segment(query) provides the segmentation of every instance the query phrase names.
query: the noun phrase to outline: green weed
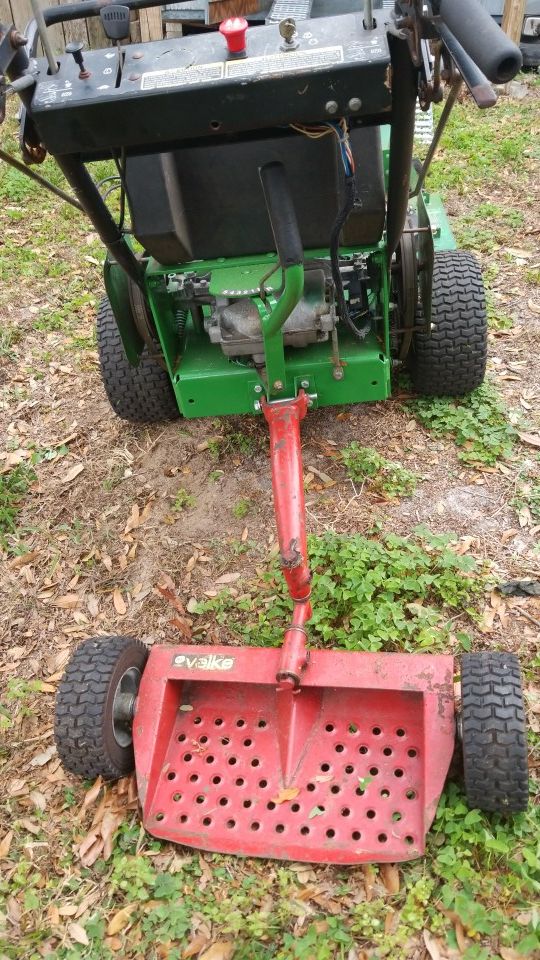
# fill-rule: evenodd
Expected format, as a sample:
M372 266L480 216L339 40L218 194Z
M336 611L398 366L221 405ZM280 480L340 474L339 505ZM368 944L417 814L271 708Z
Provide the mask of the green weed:
M464 399L440 398L419 398L407 403L424 427L439 435L451 437L460 448L459 458L467 463L492 465L502 458L510 456L514 442L517 438L517 431L507 418L504 405L495 389L490 384L484 384Z
M9 541L17 532L17 518L25 497L31 485L37 478L32 468L25 464L21 464L4 474L0 475L0 548L9 549Z
M388 498L398 498L412 495L416 489L418 477L415 473L404 468L398 463L387 460L373 448L361 446L354 440L350 445L341 451L341 456L346 468L348 475L353 481L366 484L371 491L381 494Z
M252 504L250 500L245 498L241 498L233 507L232 512L236 518L241 519L245 517L249 512L251 508Z
M172 509L177 512L181 512L185 509L192 509L196 504L196 498L192 495L184 488L180 488L177 492L173 504Z
M368 651L386 650L447 649L451 638L448 621L458 609L466 620L474 617L475 600L483 589L483 579L472 556L457 556L449 546L451 537L435 536L419 530L413 538L390 535L372 539L357 535L350 537L329 533L320 538L311 537L309 544L310 562L314 572L313 587L314 614L310 624L310 637L316 645ZM226 626L236 638L253 645L277 645L281 643L283 629L290 616L290 603L282 594L281 576L275 567L254 582L251 594L244 594L238 602L227 592L199 604L198 613L213 615L219 624ZM459 640L467 649L471 641L467 634L460 634Z
M517 478L516 493L511 502L511 504L519 514L525 510L528 514L527 519L531 519L533 523L540 523L540 457L534 465L528 462Z

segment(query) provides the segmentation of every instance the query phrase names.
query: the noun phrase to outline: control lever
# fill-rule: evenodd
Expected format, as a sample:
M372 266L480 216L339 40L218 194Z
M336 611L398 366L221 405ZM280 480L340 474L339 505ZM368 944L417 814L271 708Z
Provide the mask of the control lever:
M130 11L129 7L119 4L111 4L100 10L100 17L103 29L108 39L118 44L122 41L129 38L130 30Z
M100 18L105 33L108 39L115 43L118 53L118 79L121 75L123 66L123 59L121 47L121 41L128 39L130 34L130 8L121 4L111 4L100 10Z
M91 74L86 68L84 64L82 52L84 45L82 41L71 41L66 45L65 50L66 54L72 55L76 64L79 68L79 79L88 79Z

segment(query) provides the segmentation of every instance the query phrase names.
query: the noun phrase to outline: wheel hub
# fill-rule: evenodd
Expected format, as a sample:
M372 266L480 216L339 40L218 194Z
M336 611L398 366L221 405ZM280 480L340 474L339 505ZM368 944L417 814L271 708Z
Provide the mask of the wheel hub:
M117 686L114 697L112 714L113 722L113 731L115 739L118 745L123 748L130 746L132 742L132 723L135 701L140 684L141 672L137 667L132 667L124 672Z

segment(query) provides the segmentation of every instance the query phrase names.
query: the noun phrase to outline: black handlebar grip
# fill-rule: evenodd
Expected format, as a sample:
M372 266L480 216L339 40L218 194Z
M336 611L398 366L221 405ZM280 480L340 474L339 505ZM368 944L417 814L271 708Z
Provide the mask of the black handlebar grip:
M259 174L264 192L265 200L280 262L283 268L302 264L304 259L302 242L293 201L283 164L277 161L272 161L259 168Z
M522 67L522 56L518 47L508 38L486 10L475 0L439 0L438 11L443 21L479 68L492 83L504 83L512 79Z

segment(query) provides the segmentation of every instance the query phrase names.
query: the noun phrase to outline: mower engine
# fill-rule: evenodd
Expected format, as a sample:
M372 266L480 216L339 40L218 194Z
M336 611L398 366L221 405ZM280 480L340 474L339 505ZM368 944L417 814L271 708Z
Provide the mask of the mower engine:
M256 366L263 366L265 361L264 346L261 331L261 314L253 298L253 290L230 290L230 296L217 297L210 317L205 322L205 328L212 343L219 344L225 355L230 357L250 356ZM286 321L282 329L284 345L300 348L316 343L327 341L336 324L336 314L333 294L334 289L327 265L305 269L304 295Z

